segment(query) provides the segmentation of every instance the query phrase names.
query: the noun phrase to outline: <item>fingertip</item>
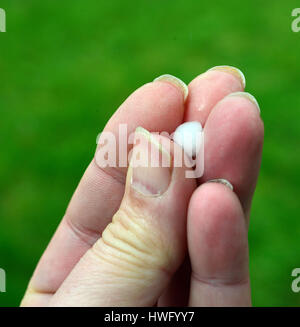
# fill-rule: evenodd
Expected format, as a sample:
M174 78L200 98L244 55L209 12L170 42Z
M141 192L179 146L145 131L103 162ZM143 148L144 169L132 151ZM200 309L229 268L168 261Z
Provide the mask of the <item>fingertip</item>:
M180 90L183 96L184 102L188 96L188 91L189 93L188 86L182 80L177 77L174 76L169 74L164 74L154 79L154 82L163 82L168 83Z
M225 185L218 183L205 183L198 188L194 193L189 204L188 217L188 240L189 252L191 259L193 273L203 280L217 280L226 282L230 281L233 282L237 280L242 276L247 274L247 228L242 208L238 199L234 192Z
M245 76L241 70L235 67L226 65L218 65L220 66L216 66L209 69L208 71L219 71L230 74L239 79L240 82L243 88L243 90L246 86L246 80Z
M230 180L241 202L245 212L249 212L252 197L256 183L260 165L264 136L264 125L259 112L255 103L246 96L238 94L227 96L216 105L212 111L204 129L206 150L205 157L205 167L206 167L202 181L218 178L220 176Z
M238 199L234 192L227 186L221 183L205 183L198 188L191 200L188 212L188 247L192 270L191 276L189 306L247 306L251 305L251 297L249 277L247 229L243 212Z
M116 135L118 135L119 125L127 123L128 133L134 132L137 127L141 126L152 132L164 131L171 133L175 130L178 125L182 123L184 111L184 102L181 90L173 85L168 83L158 81L156 82L150 82L143 85L132 93L121 105L111 118L106 126L105 130L113 132Z

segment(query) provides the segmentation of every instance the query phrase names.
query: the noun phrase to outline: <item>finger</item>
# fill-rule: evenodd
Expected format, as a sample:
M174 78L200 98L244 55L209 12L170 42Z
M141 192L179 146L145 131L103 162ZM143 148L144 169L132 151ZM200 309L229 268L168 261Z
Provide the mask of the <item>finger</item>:
M260 117L260 111L256 101L249 93L237 92L229 95L219 102L211 112L207 120L204 130L205 149L204 164L204 174L200 182L204 182L212 179L225 178L232 184L246 214L248 219L251 203L256 184L260 166L264 132L263 123Z
M251 306L250 286L248 268L248 252L247 229L244 214L242 208L238 199L231 189L224 185L216 183L205 183L198 188L193 194L189 205L188 216L188 245L192 268L189 305L193 306Z
M245 87L245 78L242 72L238 68L227 66L217 66L196 77L189 85L189 96L186 105L185 121L197 121L204 125L213 107L223 98L227 95L234 92L243 91Z
M233 92L243 91L246 83L243 73L237 68L229 66L217 66L198 76L188 84L189 95L187 100L184 121L198 121L204 126L209 115L215 105L222 99L229 94ZM176 304L174 299L182 297L181 295L177 290L178 281L174 280L173 284L175 288L171 286L164 296L165 300L169 298L173 299L169 303L162 299L162 301L165 305L180 305L180 301ZM186 281L189 279L188 275L184 276L184 274L180 272L180 278ZM190 267L182 267L181 271L188 271ZM207 162L204 168L206 169L209 164ZM206 145L204 150L207 150ZM177 291L178 295L175 295Z
M50 295L54 293L84 253L92 246L117 210L123 196L126 167L121 168L101 169L93 159L80 182L74 194L63 219L48 247L40 261L28 288L27 296L23 300L22 305L43 305ZM168 76L160 78L156 81L143 86L132 94L120 107L105 127L105 132L114 133L117 141L116 148L118 152L119 140L119 124L127 123L128 136L140 125L152 131L165 131L171 133L182 122L184 111L184 102L187 90L181 81L181 85L177 79Z
M128 170L125 193L120 208L114 216L112 222L105 229L100 240L89 250L79 262L51 300L49 305L58 306L151 306L155 304L159 296L167 286L171 277L183 260L186 252L186 216L189 199L195 187L195 179L185 178L185 167L177 168L172 164L175 150L171 156L169 151L159 145L155 139L147 132L139 129L137 134L147 143L142 143L134 149L131 165ZM152 158L148 157L150 153L149 149L154 146L158 152L155 158L159 158L159 167L150 166ZM138 158L146 159L147 164L143 166L136 166ZM169 162L164 167L161 162Z

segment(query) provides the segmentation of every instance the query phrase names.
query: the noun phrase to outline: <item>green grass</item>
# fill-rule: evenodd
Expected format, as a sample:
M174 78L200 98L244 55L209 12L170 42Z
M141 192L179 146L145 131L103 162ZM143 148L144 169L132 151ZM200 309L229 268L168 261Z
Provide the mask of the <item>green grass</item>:
M300 193L299 189L300 177L299 119L300 115L300 68L299 64L300 34L291 32L291 10L299 5L299 1L200 1L158 0L104 1L2 0L0 6L7 12L7 33L0 33L0 124L1 128L0 187L0 267L7 271L7 293L0 293L0 305L11 306L18 305L34 267L61 218L74 189L93 154L96 136L112 113L133 90L163 73L173 74L188 82L200 73L212 66L223 64L236 66L243 70L247 79L247 89L256 96L260 104L265 125L265 142L261 173L253 204L250 238L251 279L254 305L264 306L300 305L300 296L291 292L291 270L300 266Z

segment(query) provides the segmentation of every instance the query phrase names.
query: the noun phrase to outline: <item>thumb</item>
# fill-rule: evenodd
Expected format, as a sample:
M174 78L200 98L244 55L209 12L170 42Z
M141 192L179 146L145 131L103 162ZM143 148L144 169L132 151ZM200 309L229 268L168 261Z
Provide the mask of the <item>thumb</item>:
M101 237L89 251L85 254L53 297L49 305L56 306L152 306L167 286L172 276L184 259L186 248L186 216L189 199L195 187L195 181L185 177L187 167L174 167L174 157L182 154L181 148L173 143L171 147L166 146L171 140L160 137L155 137L142 128L137 128L135 136L141 142L133 148L131 161L127 174L125 192L120 208L104 231Z

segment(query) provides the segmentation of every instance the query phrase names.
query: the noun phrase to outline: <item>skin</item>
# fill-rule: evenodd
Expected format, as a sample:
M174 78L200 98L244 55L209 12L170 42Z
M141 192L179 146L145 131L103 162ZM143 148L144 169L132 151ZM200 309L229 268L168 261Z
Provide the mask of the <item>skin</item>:
M206 72L198 76L188 85L189 95L185 102L181 88L168 82L157 81L144 85L127 98L106 125L105 130L117 134L119 124L127 123L129 133L141 126L149 131L165 131L172 133L176 127L186 121L199 121L204 127L205 149L205 174L198 180L184 178L186 167L174 168L169 186L160 197L145 197L134 189L130 183L133 170L125 168L100 169L93 158L84 174L69 204L64 217L42 257L34 273L22 302L22 306L150 306L154 305L165 306L177 305L190 306L251 306L251 297L248 267L248 243L247 234L251 203L259 171L264 132L262 120L255 104L247 98L241 95L226 97L230 93L243 91L243 84L237 75L227 70L217 70ZM223 184L208 182L217 178L227 179L234 186L234 192Z

